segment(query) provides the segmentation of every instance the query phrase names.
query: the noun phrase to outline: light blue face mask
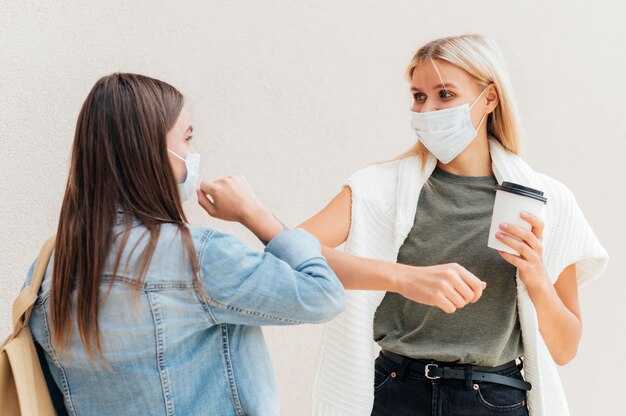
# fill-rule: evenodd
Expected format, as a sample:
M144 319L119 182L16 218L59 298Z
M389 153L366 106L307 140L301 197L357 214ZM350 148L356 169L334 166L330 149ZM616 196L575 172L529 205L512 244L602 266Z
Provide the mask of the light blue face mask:
M167 150L175 156L185 162L186 170L186 176L183 182L178 184L180 196L183 202L184 202L195 192L199 177L200 155L201 154L189 152L186 158L184 158L168 148Z
M485 118L486 114L480 120L478 127L474 128L471 118L470 111L474 105L483 94L486 89L486 87L471 105L465 104L447 109L425 112L412 112L412 117L411 124L418 138L434 156L444 164L450 163L455 158L473 141Z
M486 86L472 104L465 104L450 108L425 112L417 112L411 111L412 115L411 125L416 134L419 141L442 163L447 164L457 157L475 138L487 114L483 115L476 129L472 121L470 111L487 89ZM433 59L430 60L442 84L445 89L445 83Z

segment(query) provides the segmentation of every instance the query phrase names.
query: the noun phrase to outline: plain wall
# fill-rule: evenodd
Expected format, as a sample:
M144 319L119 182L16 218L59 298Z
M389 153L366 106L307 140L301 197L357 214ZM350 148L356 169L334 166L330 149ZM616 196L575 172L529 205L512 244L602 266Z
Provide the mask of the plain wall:
M246 174L262 200L286 223L295 226L319 210L336 194L349 174L371 162L392 157L409 147L415 139L410 129L409 93L402 73L418 46L440 36L477 32L492 36L500 45L510 71L527 136L524 157L536 169L560 180L571 188L587 218L613 259L601 279L580 293L585 331L576 360L560 370L574 416L616 414L626 366L622 361L626 338L625 315L626 224L624 191L626 144L626 58L624 54L626 3L619 1L411 1L200 1L158 2L145 0L100 2L68 1L15 2L0 0L0 335L9 334L12 303L43 240L54 232L66 181L70 149L78 110L97 78L115 71L140 72L172 83L186 95L194 115L194 146L202 155L201 177L212 180L231 174ZM265 329L277 373L283 415L309 415L312 377L321 331L320 326ZM211 220L193 201L185 205L192 222L210 225L233 233L260 249L260 245L242 226Z

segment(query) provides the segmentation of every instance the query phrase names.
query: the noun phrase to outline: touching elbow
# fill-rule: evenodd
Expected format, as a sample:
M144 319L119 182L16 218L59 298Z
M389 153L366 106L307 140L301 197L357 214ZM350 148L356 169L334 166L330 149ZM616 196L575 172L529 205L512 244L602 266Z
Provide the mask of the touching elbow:
M331 311L332 309L332 315L331 319L343 312L346 306L345 297L345 292L342 286L340 290L336 291L332 304Z
M339 290L334 290L331 292L327 292L324 297L324 301L319 304L318 313L314 320L318 323L322 323L327 322L333 319L342 312L345 308L345 294L342 288Z
M336 290L331 294L329 296L328 303L326 309L326 321L329 321L333 319L342 312L344 311L346 305L345 302L345 293L343 289Z

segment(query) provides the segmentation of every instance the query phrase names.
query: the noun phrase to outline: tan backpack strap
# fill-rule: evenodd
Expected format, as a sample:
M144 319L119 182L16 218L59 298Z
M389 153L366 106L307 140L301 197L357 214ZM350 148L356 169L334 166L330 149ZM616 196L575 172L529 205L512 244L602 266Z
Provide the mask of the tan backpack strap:
M13 338L27 325L42 282L55 244L56 236L51 236L44 244L41 249L32 277L31 284L19 294L14 303L12 311L13 317L13 332L10 338Z

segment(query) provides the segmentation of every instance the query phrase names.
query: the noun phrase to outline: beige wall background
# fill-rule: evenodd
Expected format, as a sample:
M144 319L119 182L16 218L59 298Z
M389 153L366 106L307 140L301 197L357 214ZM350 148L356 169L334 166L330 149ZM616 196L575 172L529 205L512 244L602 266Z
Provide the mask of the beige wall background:
M0 335L9 333L11 304L42 241L54 232L65 184L74 125L81 103L98 77L116 71L139 72L168 81L185 93L194 114L194 144L203 157L201 175L209 180L232 174L246 174L262 199L287 223L294 226L325 206L350 173L372 162L397 155L415 140L409 126L408 89L402 74L414 51L426 41L445 35L478 32L495 37L503 51L512 77L527 135L524 156L537 169L567 183L612 258L605 276L582 293L584 334L577 359L561 371L573 415L616 415L622 407L626 309L624 305L626 256L625 181L626 132L625 31L626 3L619 1L435 1L216 1L62 1L19 2L0 0ZM310 392L321 327L267 328L265 332L277 371L283 415L310 414ZM211 220L193 201L185 205L192 222L211 225L236 234L255 247L261 247L243 227Z

